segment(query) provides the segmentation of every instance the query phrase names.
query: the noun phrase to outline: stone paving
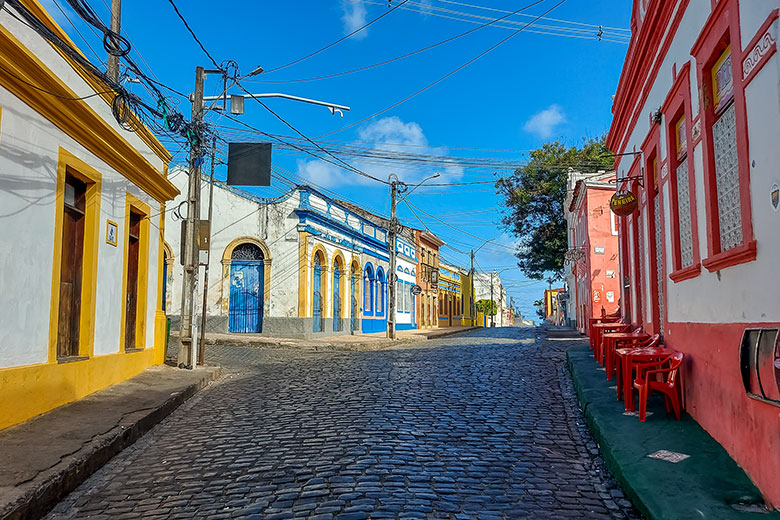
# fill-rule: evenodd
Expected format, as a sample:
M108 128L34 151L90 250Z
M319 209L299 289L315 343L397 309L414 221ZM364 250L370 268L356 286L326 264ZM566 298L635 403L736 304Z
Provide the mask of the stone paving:
M207 358L228 367L229 375L188 402L135 445L123 452L57 506L48 518L235 518L343 520L378 519L436 519L597 518L634 519L636 512L607 475L577 407L563 357L564 342L540 342L535 329L499 328L479 330L398 349L366 352L320 352L244 347L211 347Z

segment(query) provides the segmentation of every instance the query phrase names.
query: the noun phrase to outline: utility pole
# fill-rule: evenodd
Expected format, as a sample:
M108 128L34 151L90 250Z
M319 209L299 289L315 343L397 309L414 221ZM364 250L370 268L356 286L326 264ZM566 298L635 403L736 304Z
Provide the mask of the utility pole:
M203 67L196 67L195 89L192 99L192 124L195 132L190 151L189 180L187 202L187 217L184 223L184 265L182 297L182 306L180 324L180 342L178 356L178 365L182 368L192 368L194 340L192 333L193 313L199 250L198 245L198 237L200 214L200 171L202 146L203 96L205 72Z
M471 296L470 303L472 326L476 325L476 311L475 307L474 280L475 273L474 266L474 260L475 254L473 249L471 249L470 256L471 261L470 272L470 281L471 287L470 292Z
M495 327L494 318L494 304L493 300L494 296L493 277L495 271L490 273L490 291L491 297L490 296L491 304L490 302L491 323L491 327Z
M121 26L120 20L121 18L121 0L112 0L111 5L111 12L110 29L112 33L119 35ZM107 73L110 79L117 83L119 82L119 56L109 53L107 63Z
M216 136L212 140L210 181L209 190L208 223L208 240L204 273L203 296L200 332L197 361L199 365L203 365L205 357L205 337L207 309L208 285L208 281L211 247L211 227L213 211L213 203L215 164L216 142Z
M396 214L396 207L399 181L394 174L390 174L388 180L390 185L391 215L388 233L389 268L388 281L389 289L388 304L387 338L392 339L396 339L396 280L397 276L396 271L396 239L398 228L398 222Z

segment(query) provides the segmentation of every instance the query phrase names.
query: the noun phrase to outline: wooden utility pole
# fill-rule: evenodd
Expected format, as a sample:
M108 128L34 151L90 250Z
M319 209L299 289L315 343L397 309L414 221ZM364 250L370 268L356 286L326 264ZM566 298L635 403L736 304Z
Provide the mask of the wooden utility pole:
M194 340L192 333L195 293L199 251L198 240L200 213L200 171L202 147L203 95L205 72L203 67L196 67L195 89L192 99L192 125L195 131L195 135L191 144L189 171L189 180L187 202L187 219L182 223L185 227L184 234L184 269L180 326L180 342L178 356L178 365L183 368L192 368Z
M121 28L121 0L112 0L111 7L111 13L110 28L112 33L119 35ZM107 73L110 79L117 83L119 82L119 56L109 53L107 63Z
M212 138L211 161L211 167L209 191L208 222L208 242L204 272L203 293L202 310L197 365L203 365L205 358L205 340L207 313L208 283L209 270L211 251L211 228L213 212L214 181L215 169L216 137Z
M399 223L396 214L396 201L398 190L398 179L392 180L396 176L391 173L390 180L391 216L388 232L389 272L388 277L389 292L388 303L387 338L392 339L396 339L396 281L397 277L396 268L396 240Z

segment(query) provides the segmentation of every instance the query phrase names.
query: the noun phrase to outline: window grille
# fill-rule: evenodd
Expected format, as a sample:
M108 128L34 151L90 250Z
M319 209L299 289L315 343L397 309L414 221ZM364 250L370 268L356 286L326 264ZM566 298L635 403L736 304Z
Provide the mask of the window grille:
M263 255L261 250L257 245L250 243L242 243L234 248L231 254L231 260L254 261L263 260Z
M742 229L741 202L740 198L736 130L735 104L731 103L723 112L712 127L715 168L720 236L720 251L726 251L742 244L743 240Z
M684 157L678 166L676 172L677 191L678 221L680 237L680 253L681 267L685 268L693 265L693 248L689 182L689 174L687 157Z
M661 217L660 198L660 194L656 194L654 198L654 212L655 238L657 282L657 301L659 316L659 331L663 335L664 327L664 285L663 262L663 234Z

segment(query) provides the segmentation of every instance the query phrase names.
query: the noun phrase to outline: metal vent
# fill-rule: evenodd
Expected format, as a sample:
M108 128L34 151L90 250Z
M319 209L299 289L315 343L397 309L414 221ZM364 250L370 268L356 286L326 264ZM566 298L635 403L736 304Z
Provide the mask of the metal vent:
M740 365L743 382L747 395L752 398L775 405L780 407L780 344L778 340L780 336L780 328L750 328L744 330L740 351Z

